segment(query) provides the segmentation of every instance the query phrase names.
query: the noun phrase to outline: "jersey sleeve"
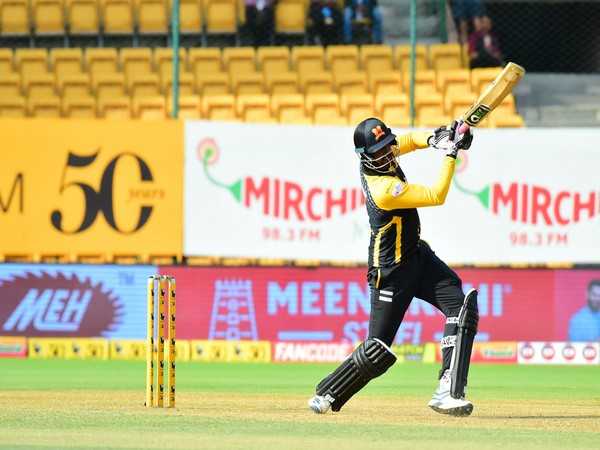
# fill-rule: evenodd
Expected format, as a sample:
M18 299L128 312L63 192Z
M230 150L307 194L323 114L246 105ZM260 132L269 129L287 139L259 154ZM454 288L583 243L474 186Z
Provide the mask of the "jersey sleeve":
M393 147L394 156L398 157L402 155L413 151L417 149L426 148L429 146L427 142L428 138L431 136L431 132L413 132L400 136L397 139L398 145Z
M440 174L437 182L431 187L403 182L399 178L391 176L365 176L372 199L378 208L385 210L404 209L440 205L444 203L447 195L454 172L455 164L455 159L451 157L446 157Z

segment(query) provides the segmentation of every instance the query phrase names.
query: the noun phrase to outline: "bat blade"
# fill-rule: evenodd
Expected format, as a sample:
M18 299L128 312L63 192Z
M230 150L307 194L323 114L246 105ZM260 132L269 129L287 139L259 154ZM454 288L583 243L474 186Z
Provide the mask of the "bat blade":
M490 112L494 110L513 89L525 74L525 69L515 63L509 62L503 70L498 75L492 83L486 87L486 88L474 104L463 114L462 119L471 126L477 126Z

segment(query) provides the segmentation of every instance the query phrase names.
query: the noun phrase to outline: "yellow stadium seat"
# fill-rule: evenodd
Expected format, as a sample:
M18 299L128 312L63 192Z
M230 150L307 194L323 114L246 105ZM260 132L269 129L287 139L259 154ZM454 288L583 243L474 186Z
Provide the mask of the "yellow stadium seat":
M101 0L101 8L103 20L104 33L108 35L125 35L132 34L134 30L134 19L133 0Z
M154 66L156 67L161 80L165 77L168 76L172 77L173 71L173 48L156 48L154 51ZM187 72L187 52L185 48L179 48L179 74Z
M339 95L356 94L366 94L368 90L366 74L363 72L351 72L347 73L343 72L339 72L334 75L335 83L335 88Z
M82 35L97 34L99 31L100 25L99 5L98 0L66 0L66 6L67 22L69 25L69 32L73 35Z
M48 72L47 53L46 49L17 49L15 52L15 61L16 69L22 76L27 75L27 76L40 73L44 74Z
M231 74L231 86L233 94L236 95L260 94L264 93L263 78L261 74L257 73L243 73L236 74L235 72Z
M135 118L147 120L166 119L167 117L165 98L161 96L154 97L134 98L133 105L133 117Z
M152 53L150 48L123 48L120 53L121 66L127 80L133 75L147 74L153 72L152 59Z
M271 95L286 94L294 94L299 93L297 74L294 72L275 72L273 73L263 72L264 76L266 89Z
M7 117L12 117L19 118L26 117L27 113L26 102L25 98L20 96L0 96L0 117L4 118Z
M491 83L502 70L499 66L498 68L476 68L471 70L471 80L472 88L473 92L477 93L482 91L489 83Z
M116 48L88 48L85 52L85 62L87 70L91 75L116 73L118 70L118 56Z
M0 33L4 36L28 35L30 32L31 26L28 0L2 0L0 3Z
M416 72L415 77L415 86L429 86L432 90L436 90L436 75L434 71L428 70ZM410 73L404 73L403 80L403 87L405 92L408 93L409 92L411 80Z
M0 48L0 75L5 74L14 73L13 53L12 49L6 48Z
M382 45L363 45L360 50L360 63L362 67L368 74L389 72L393 70L392 48L390 46Z
M62 116L69 118L96 118L96 103L94 98L90 96L86 97L72 98L63 98L62 105Z
M99 98L97 102L97 116L102 118L111 119L128 119L132 117L130 97L124 97Z
M495 110L491 115L490 119L492 127L499 128L520 128L525 126L525 123L523 119L520 115L514 113L510 114L510 113L499 114Z
M306 5L304 0L280 0L275 7L275 32L278 34L304 34L306 26Z
M441 95L437 93L431 93L426 95L421 95L415 96L415 108L416 114L419 119L426 116L444 116L444 110L443 99Z
M304 96L297 94L279 94L271 96L271 109L274 116L281 123L306 123L306 121L310 119L306 116L304 102Z
M342 113L344 114L350 124L357 124L367 118L375 116L374 105L374 100L372 94L352 94L348 95L342 95L340 100Z
M236 0L205 0L206 22L206 34L235 34L237 30L238 17Z
M189 96L194 95L194 77L189 73L183 72L179 74L179 96ZM172 91L173 79L172 74L167 74L165 77L161 78L161 92L166 95L172 95Z
M451 116L446 115L442 114L441 115L424 113L418 115L418 119L416 123L418 127L426 128L427 127L436 128L445 125L449 124L452 120Z
M150 97L155 97L160 95L160 84L158 75L151 73L144 73L140 74L136 74L127 79L127 87L129 95L134 99Z
M107 74L102 73L92 76L92 83L95 94L99 102L102 100L106 100L116 98L121 98L126 96L125 83L125 79L123 73L117 73Z
M248 73L252 73L256 72L255 51L253 47L228 47L223 50L223 63L225 70L231 74Z
M467 95L474 99L476 97L471 90L470 85L455 84L451 84L447 86L444 96L446 98L452 96L463 95Z
M456 86L460 86L462 91L471 89L471 84L470 71L466 69L451 69L437 72L436 86L438 91L444 95L446 94L447 89Z
M48 35L65 34L64 8L63 0L31 0L33 20L36 35Z
M79 48L57 48L50 51L50 60L55 76L58 77L69 75L82 74L82 50Z
M309 73L322 72L325 70L324 61L324 49L320 46L297 46L292 48L291 58L292 60L292 65L295 71L301 76Z
M201 108L200 97L195 95L185 95L179 97L178 108L178 119L198 119L202 117ZM167 100L167 110L169 117L172 117L172 111L173 103L170 97Z
M241 95L237 97L237 114L240 119L246 122L271 122L272 120L270 106L270 99L268 95Z
M403 72L410 72L411 68L410 64L411 60L412 49L410 45L400 45L395 47L394 56L394 63L397 68ZM430 70L427 61L427 47L423 45L416 45L415 52L416 71Z
M203 117L210 120L238 121L235 112L235 97L231 95L224 95L220 96L207 96L202 99L202 109Z
M403 92L402 83L402 77L401 72L393 71L386 72L372 72L369 76L369 90L373 95L386 94L399 94Z
M201 0L180 0L179 25L181 34L201 34L204 20L204 7ZM172 0L170 0L169 12L172 10Z
M140 34L166 34L168 30L168 23L167 4L166 0L137 0L136 4L138 29Z
M409 112L409 102L408 97L404 94L382 94L375 97L375 109L377 114L386 124L394 126L407 126L410 121Z
M28 112L29 116L33 117L42 118L59 118L61 115L60 101L58 97L54 96L55 97L48 97L42 98L30 97L28 100Z
M355 72L358 71L358 47L353 45L332 45L327 47L325 54L328 67L334 74Z
M339 97L335 94L310 94L305 97L305 106L308 114L316 125L325 124L329 124L336 121L341 117L341 113L339 105Z
M195 76L195 90L197 94L204 97L209 96L219 96L228 95L230 92L228 75L224 73L209 73L205 74L200 74Z
M429 47L429 55L432 69L436 71L456 69L462 68L462 63L461 48L459 44L455 43L444 43L440 44L431 44Z
M300 83L302 91L305 95L316 94L328 94L334 92L333 77L330 72L316 72L314 73L308 73L300 76Z
M290 52L288 47L281 46L279 47L260 47L257 51L257 60L259 68L264 74L287 73L290 71Z
M218 73L222 71L221 54L221 50L218 48L190 48L188 56L188 65L194 76L202 75L210 73Z
M56 96L55 84L55 80L53 76L49 74L34 74L32 75L23 77L23 88L24 92L28 98L47 98Z
M458 118L470 107L473 102L475 98L471 93L467 92L462 93L458 92L459 93L449 93L444 97L445 110L446 114L447 114L454 118Z
M83 98L91 96L91 88L88 74L80 74L78 75L67 75L57 78L58 89L63 100L66 99Z
M0 98L9 97L17 97L21 95L21 82L20 78L17 74L13 73L4 73L0 75Z

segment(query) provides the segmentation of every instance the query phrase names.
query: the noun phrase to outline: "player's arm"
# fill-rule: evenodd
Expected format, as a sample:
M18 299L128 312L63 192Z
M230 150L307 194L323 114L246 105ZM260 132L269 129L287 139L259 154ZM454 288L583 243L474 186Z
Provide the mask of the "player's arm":
M433 132L413 132L397 137L397 145L392 147L395 157L414 151L418 149L426 148L429 146L428 139L432 136Z
M396 177L390 176L365 176L367 184L373 200L378 207L384 210L404 209L411 208L440 205L444 203L447 195L454 172L455 164L455 159L451 156L446 156L440 174L436 183L431 187L403 182Z

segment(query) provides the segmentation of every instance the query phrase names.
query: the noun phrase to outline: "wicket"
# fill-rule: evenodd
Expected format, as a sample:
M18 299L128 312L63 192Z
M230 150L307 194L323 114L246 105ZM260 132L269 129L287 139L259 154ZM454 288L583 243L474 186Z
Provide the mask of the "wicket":
M168 394L166 407L171 408L175 407L175 328L176 307L175 303L176 289L175 277L163 275L157 275L148 277L147 288L147 333L146 356L146 394L145 407L164 407L164 394L165 358L166 364L167 390ZM164 347L165 339L165 315L167 319L167 349L166 356Z

